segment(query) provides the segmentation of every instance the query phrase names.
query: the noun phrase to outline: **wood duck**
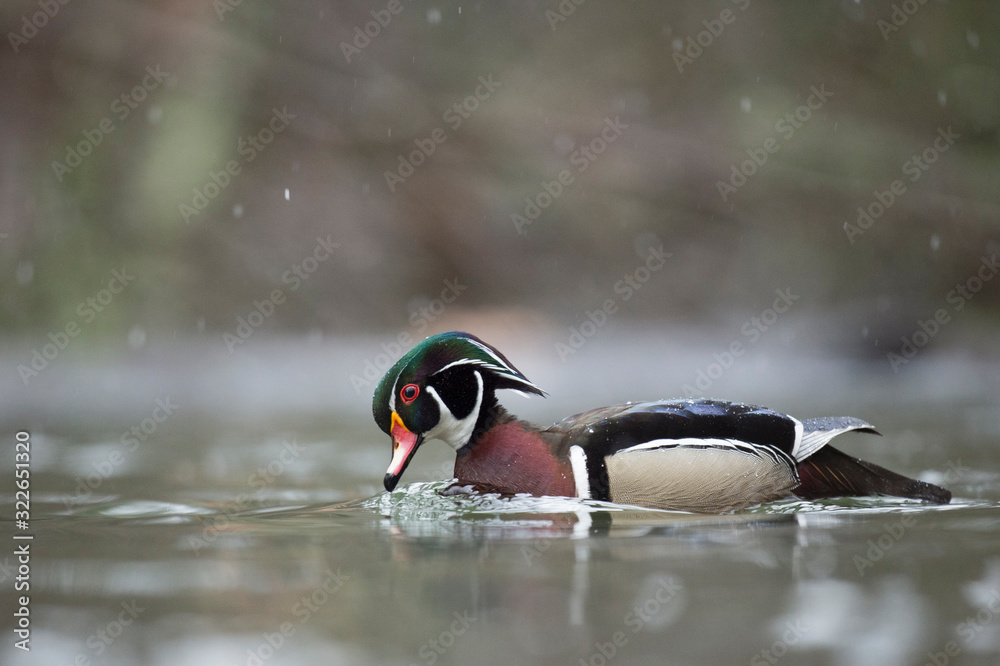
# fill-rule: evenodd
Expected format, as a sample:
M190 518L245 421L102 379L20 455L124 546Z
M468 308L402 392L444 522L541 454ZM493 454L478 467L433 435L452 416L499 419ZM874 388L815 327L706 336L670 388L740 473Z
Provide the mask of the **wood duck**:
M392 458L383 483L392 492L423 440L437 438L456 449L454 472L458 484L484 492L576 497L652 508L705 513L723 513L789 497L815 499L848 496L888 495L942 504L950 502L951 492L935 485L912 479L847 455L827 445L836 435L851 431L880 434L869 424L852 416L800 420L762 407L714 400L673 400L615 405L578 414L544 429L511 416L497 401L496 391L504 389L543 396L547 394L530 381L496 348L465 332L448 332L429 337L405 354L382 378L373 397L373 414L377 425L392 438Z

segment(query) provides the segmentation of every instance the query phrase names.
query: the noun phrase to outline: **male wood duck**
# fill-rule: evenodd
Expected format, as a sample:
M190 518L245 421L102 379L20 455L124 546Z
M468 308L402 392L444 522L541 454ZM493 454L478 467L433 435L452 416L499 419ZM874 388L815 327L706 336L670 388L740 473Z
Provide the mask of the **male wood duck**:
M467 332L450 332L428 337L402 357L381 380L372 399L375 423L392 438L392 459L384 479L385 490L392 491L424 439L441 439L456 450L454 473L458 484L484 492L577 497L653 508L705 513L723 513L793 496L808 500L846 496L888 495L942 504L950 502L951 493L941 487L905 477L845 454L827 445L834 436L851 431L879 434L870 424L851 416L800 420L762 407L712 400L673 400L615 405L578 414L544 429L511 416L497 401L496 391L505 389L546 396L495 348Z

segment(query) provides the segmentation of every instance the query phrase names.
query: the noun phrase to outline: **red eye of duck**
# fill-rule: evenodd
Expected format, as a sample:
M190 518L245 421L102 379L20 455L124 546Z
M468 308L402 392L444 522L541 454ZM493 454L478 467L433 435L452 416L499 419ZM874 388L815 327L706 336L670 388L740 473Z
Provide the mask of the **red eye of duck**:
M401 389L400 394L402 400L404 404L409 404L415 400L419 393L419 387L414 384L408 384Z

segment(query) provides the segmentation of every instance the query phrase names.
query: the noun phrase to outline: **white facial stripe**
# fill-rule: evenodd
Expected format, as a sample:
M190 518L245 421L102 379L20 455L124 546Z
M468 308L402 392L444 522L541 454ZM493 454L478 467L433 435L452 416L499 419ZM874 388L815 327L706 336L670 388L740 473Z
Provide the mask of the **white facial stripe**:
M574 478L577 497L587 499L591 498L586 455L582 448L578 445L570 446L569 456Z
M512 374L517 374L511 367L504 362L487 346L477 341L469 339L468 341L481 349L489 356L495 360L498 366L502 366L508 372Z
M440 416L438 423L424 435L428 439L435 438L443 441L456 450L467 444L478 419L484 392L484 386L481 373L474 372L477 382L477 395L475 404L469 415L460 420L455 417L436 391L433 386L427 386L426 391L438 404Z
M515 379L533 388L538 388L533 384L520 376L520 373L499 357L487 346L479 342L472 340L468 340L480 348L496 361L497 365L505 369L505 372Z
M437 371L431 376L436 375L452 367L460 365L477 365L486 367L503 372L506 372L504 370L486 362L476 359L472 359L464 358L466 359L461 359L448 364Z
M513 379L525 385L526 386L541 392L544 393L540 388L531 382L525 380L520 377L510 377ZM523 393L523 395L530 396L526 393ZM518 389L510 389L516 391Z
M471 365L483 367L497 372L514 381L518 382L535 389L541 391L541 389L517 374L506 364L498 365L477 359L461 359L448 364L437 371L431 376L436 375L450 368L461 365Z

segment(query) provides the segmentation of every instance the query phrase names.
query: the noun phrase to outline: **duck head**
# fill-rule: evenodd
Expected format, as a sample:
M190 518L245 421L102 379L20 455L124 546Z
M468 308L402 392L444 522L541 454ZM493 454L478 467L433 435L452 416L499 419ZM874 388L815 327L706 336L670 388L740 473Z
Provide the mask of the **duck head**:
M510 389L526 394L546 395L543 391L532 383L496 349L471 334L454 331L428 337L403 356L385 375L378 384L373 399L373 415L377 425L392 439L392 458L384 479L384 487L392 492L416 451L425 439L440 439L458 451L474 442L482 430L489 414L498 408L494 392L499 389Z

